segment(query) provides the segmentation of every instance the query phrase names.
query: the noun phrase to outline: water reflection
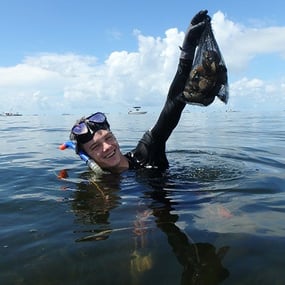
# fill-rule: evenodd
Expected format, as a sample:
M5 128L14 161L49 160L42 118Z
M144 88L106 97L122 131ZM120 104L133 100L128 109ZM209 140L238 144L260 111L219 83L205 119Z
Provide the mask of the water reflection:
M147 182L153 186L153 191L147 193L154 201L148 206L153 210L153 214L156 218L157 227L163 231L166 235L169 243L178 261L182 265L183 269L181 280L181 285L192 284L218 284L229 276L229 272L222 264L222 260L229 249L227 246L217 249L210 243L194 243L190 237L176 225L176 223L180 217L176 214L171 213L175 210L175 203L168 198L167 193L164 189L167 184L167 175L161 178L161 186L156 179L149 179Z
M99 227L81 238L80 238L75 241L101 240L106 239L112 231L112 229L109 221L110 211L115 208L120 204L120 196L118 195L121 178L119 175L102 173L99 178L91 177L88 174L84 173L80 175L81 183L77 184L79 191L76 191L72 206L73 211L76 217L76 222L78 223L94 225L98 225Z
M117 231L124 231L124 235L129 235L130 230L134 237L135 245L132 249L130 265L130 273L133 281L138 284L142 273L152 269L154 266L154 254L148 246L149 224L151 219L158 229L167 236L168 243L182 268L180 282L181 285L192 284L219 284L229 276L229 271L222 265L222 260L229 249L227 246L216 249L214 245L204 242L194 242L177 224L179 217L174 211L179 202L172 201L166 190L167 186L168 177L152 171L142 171L134 175L134 181L142 186L143 192L141 193L143 201L143 207L137 210L132 227L127 226L118 228L110 222L110 214L115 208L120 208L122 201L122 190L125 186L121 176L110 174L104 174L99 177L89 177L86 183L79 183L77 186L79 191L75 192L75 196L72 205L77 223L88 224L95 226L95 229L90 230L81 237L76 240L77 242L106 240ZM159 266L163 266L163 261Z

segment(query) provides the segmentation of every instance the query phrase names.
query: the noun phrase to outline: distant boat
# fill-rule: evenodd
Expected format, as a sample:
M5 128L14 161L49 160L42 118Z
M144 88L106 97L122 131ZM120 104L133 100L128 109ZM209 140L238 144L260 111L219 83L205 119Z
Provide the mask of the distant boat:
M15 113L11 112L4 112L3 115L6 116L22 116L22 114L18 112Z
M145 114L148 112L146 111L141 110L141 107L140 106L136 106L134 107L130 110L129 109L128 114L132 115Z

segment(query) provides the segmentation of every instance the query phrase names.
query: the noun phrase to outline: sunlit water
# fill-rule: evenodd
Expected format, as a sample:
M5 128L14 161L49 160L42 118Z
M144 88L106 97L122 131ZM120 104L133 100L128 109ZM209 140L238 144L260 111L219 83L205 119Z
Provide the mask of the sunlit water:
M201 113L184 113L180 123L166 145L171 169L162 175L153 171L127 172L121 175L102 174L96 175L90 172L71 150L59 151L58 146L68 139L69 129L76 118L72 116L40 116L0 117L1 141L0 173L1 177L0 196L0 284L6 285L123 284L171 284L285 284L285 136L285 113L271 114L254 114L238 112L214 112L201 108ZM137 116L109 114L109 120L124 152L131 150L142 135L154 122L156 115L150 114ZM66 180L58 179L57 174L65 168L69 175Z

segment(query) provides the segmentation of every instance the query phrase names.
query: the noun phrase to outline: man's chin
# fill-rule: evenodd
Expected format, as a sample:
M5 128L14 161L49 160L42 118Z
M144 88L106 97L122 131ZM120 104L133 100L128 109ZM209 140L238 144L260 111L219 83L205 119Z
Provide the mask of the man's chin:
M117 159L107 159L107 160L101 163L101 166L99 165L102 169L110 170L115 169L119 166L119 160Z

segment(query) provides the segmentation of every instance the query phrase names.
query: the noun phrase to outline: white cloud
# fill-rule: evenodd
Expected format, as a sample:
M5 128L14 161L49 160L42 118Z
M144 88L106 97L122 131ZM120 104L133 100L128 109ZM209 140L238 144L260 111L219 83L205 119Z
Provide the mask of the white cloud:
M170 28L163 37L144 36L140 31L134 31L138 42L138 48L137 52L119 51L112 52L104 62L99 64L96 57L69 53L65 54L37 54L28 57L17 65L9 67L0 67L0 94L3 111L13 108L25 113L48 112L61 112L84 113L89 108L93 107L94 111L100 109L104 111L118 110L119 105L125 111L130 105L139 104L147 107L156 106L159 110L162 105L178 63L179 47L183 41L184 33L174 28ZM254 77L244 76L252 63L252 59L260 58L264 55L277 54L283 61L285 56L285 27L249 28L230 20L221 12L217 12L213 17L213 28L229 71L229 78L235 77L235 81L230 81L230 97L229 106L236 109L256 106L256 108L280 108L285 102L285 79L278 77L272 82L270 78L274 78L274 73L279 74L275 66L264 66L264 70L255 70ZM226 108L221 104L213 104L220 108ZM266 72L271 77L265 82ZM242 77L237 77L242 73Z
M27 86L28 87L32 84L40 84L45 81L48 80L53 80L57 77L55 72L53 71L46 70L38 66L32 66L28 64L20 64L13 67L1 68L0 69L0 78L1 76L0 85L2 87L15 85L23 87Z
M232 21L228 20L222 12L217 12L213 17L212 21L214 33L223 53L223 55L231 72L238 72L247 68L250 63L250 60L254 57L276 53L281 57L285 58L285 27L278 27L252 28L248 28ZM268 70L268 65L263 67Z

